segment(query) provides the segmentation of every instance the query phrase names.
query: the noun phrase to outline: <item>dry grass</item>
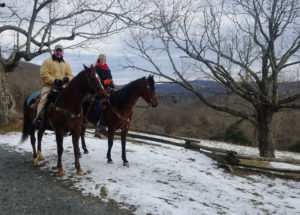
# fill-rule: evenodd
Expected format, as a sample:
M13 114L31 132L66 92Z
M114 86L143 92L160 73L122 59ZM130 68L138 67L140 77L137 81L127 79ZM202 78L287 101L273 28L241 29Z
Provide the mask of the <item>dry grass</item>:
M4 126L1 126L0 129L0 134L5 134L11 132L21 132L22 130L22 123L18 121L19 122L11 122L8 124Z
M19 66L11 73L8 74L7 81L9 87L15 99L16 103L16 108L18 112L22 112L23 103L30 93L41 90L42 86L41 81L39 69L40 69L40 66L33 64L29 63L21 62Z

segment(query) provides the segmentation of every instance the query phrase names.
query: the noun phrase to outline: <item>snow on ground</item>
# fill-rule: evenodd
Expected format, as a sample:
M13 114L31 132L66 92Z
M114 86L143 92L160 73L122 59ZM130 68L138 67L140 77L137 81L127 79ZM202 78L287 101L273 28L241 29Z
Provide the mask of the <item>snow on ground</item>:
M258 148L254 147L243 146L239 145L222 142L218 141L206 140L202 140L191 138L188 139L193 140L196 142L200 145L205 146L212 148L217 148L236 151L240 154L247 155L259 156L259 153ZM275 154L276 158L285 158L296 159L300 159L300 155L299 153L295 153L283 151L276 151ZM184 145L186 140L182 140L185 138L180 138L180 139L162 136L150 134L143 134L143 136L153 137L159 139L166 140L174 143L178 143ZM158 142L148 140L146 141L141 139L135 138L135 139L139 141L143 141L149 143L156 143ZM135 132L131 131L128 133L136 134L140 134L139 132Z
M85 195L91 194L105 201L112 199L120 203L126 208L136 207L135 214L183 215L218 214L300 214L300 187L298 182L280 179L271 179L264 176L256 176L240 177L225 173L214 165L214 161L204 155L197 152L174 146L162 144L156 145L127 142L127 158L130 164L130 168L122 166L120 140L115 140L112 152L113 164L106 164L107 141L88 136L86 140L90 153L79 160L86 175L77 177L75 173L73 149L70 137L65 138L64 145L63 164L66 174L61 180L72 181L73 187L80 190ZM45 160L43 167L52 172L58 171L53 168L57 163L55 136L51 133L44 137L42 147ZM21 133L11 133L4 135L0 135L0 144L7 148L21 153L25 151L31 152L31 145L29 140L23 144L18 144Z
M286 163L276 162L269 162L269 164L273 167L280 169L287 169L300 170L300 166L299 165L295 165Z
M243 146L225 143L223 142L214 141L206 140L205 141L201 140L200 144L205 146L212 147L220 148L229 150L233 150L239 153L240 154L250 155L254 155L259 156L259 153L258 148ZM300 155L299 153L295 153L282 151L275 151L275 157L278 158L285 158L296 159L300 159Z
M185 144L185 140L174 138L162 136L150 134L147 134L143 133L143 136L149 137L153 137L159 139L165 140L176 143ZM134 134L140 134L142 133L138 132L129 131L129 133Z

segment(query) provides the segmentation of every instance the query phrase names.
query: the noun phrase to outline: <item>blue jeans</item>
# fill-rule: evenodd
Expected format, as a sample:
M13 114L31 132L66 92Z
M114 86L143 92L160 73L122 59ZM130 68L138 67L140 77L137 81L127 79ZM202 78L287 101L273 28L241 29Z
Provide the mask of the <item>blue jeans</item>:
M97 123L100 119L102 107L103 106L102 103L104 102L100 101L96 101L95 104L96 102L96 110L95 117Z

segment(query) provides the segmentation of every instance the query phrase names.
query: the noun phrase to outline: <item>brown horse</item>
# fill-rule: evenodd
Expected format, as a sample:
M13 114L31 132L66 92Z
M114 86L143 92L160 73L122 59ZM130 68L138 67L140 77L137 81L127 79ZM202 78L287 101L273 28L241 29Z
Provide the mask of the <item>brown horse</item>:
M147 78L141 78L134 81L130 83L118 91L111 93L108 102L104 108L100 122L101 126L108 127L108 148L107 155L108 163L112 163L111 155L111 151L113 144L114 136L117 129L121 129L122 158L124 167L129 165L129 164L126 158L126 137L129 129L132 116L133 112L133 108L137 101L140 96L149 104L149 107L156 107L158 104L158 99L156 95L154 84L154 79L152 75ZM88 121L95 125L96 123L95 117L96 113L96 107L92 107L88 109L87 117ZM85 135L86 127L83 127L81 135L82 145L83 149L87 152L84 136Z
M35 129L38 129L33 123L35 114L35 110L29 107L26 100L23 107L24 115L24 120L22 136L20 142L24 142L30 135L33 152L33 156L35 165L38 165L38 161L43 159L41 152L41 142L43 134L46 129L55 131L56 136L58 159L57 166L59 175L63 177L64 173L61 160L63 151L63 137L69 131L72 135L72 139L75 157L75 165L78 175L82 175L83 171L80 167L79 158L80 152L78 143L82 127L82 121L83 117L82 104L84 98L88 93L95 94L106 94L99 77L95 71L93 65L89 68L84 65L84 71L80 72L76 77L74 77L67 87L63 89L56 100L56 104L53 106L51 115L45 114L45 119L42 128L38 130L38 152L36 152L35 144L36 140L35 135Z

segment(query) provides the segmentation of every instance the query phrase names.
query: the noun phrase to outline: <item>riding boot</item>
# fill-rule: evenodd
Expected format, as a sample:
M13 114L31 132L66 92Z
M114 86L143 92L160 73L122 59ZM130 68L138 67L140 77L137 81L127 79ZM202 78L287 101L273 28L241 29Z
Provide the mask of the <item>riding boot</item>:
M104 138L108 136L108 134L105 128L101 127L100 123L100 119L96 124L95 135L95 137Z
M41 111L40 112L34 121L34 125L40 129L41 127L42 129L44 117L44 110L43 110Z

